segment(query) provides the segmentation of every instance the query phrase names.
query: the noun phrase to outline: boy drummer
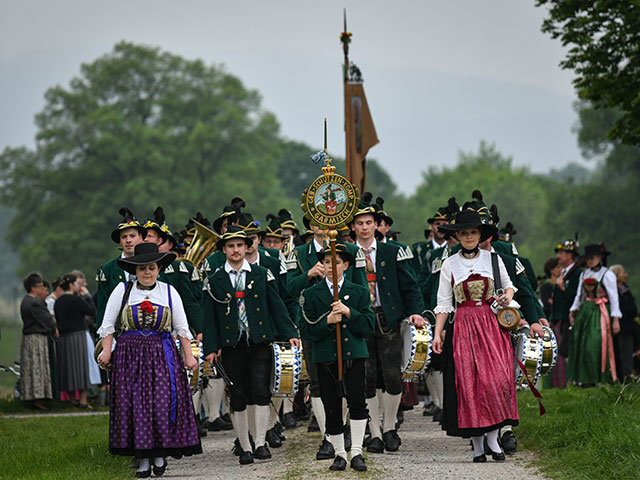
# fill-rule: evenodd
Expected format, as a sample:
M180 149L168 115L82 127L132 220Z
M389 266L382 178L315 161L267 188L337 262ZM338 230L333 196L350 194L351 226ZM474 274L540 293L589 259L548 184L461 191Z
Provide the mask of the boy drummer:
M368 356L366 338L372 334L374 329L374 314L370 307L369 291L365 287L355 284L344 278L344 273L355 260L342 243L336 243L336 270L338 281L339 300L334 303L331 252L329 245L316 254L327 273L326 281L319 282L303 291L300 296L300 313L299 324L304 338L313 342L312 362L317 364L318 379L321 396L326 414L326 431L335 449L336 458L330 468L332 470L344 470L347 464L344 440L344 427L342 423L342 393L337 385L337 369L336 328L341 328L342 353L344 364L343 382L349 410L352 442L350 467L359 471L366 471L366 466L362 452L362 447L368 416L365 391L365 360Z
M227 261L206 279L203 307L203 348L206 360L211 363L219 358L232 383L230 403L232 411L232 421L242 450L239 455L240 464L251 464L255 459L266 459L271 457L265 438L270 414L269 405L271 398L270 384L272 364L272 351L270 345L275 339L288 339L291 345L300 346L297 329L278 293L275 276L267 269L261 266L249 264L245 257L247 248L252 242L243 230L231 226L218 242L218 248L226 254ZM256 450L252 452L249 435L247 404L255 402Z

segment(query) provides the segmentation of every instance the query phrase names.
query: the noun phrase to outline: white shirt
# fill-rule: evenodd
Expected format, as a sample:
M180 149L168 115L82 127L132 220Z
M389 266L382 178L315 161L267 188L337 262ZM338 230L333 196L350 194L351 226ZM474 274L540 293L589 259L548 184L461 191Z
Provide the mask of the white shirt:
M439 244L434 240L436 239L432 239L431 244L432 242L433 249L437 249L442 247L446 245L447 242L445 238L441 244Z
M370 250L369 254L372 264L374 273L376 270L376 265L377 245L377 241L374 237L372 244L369 246L368 250ZM371 306L374 307L381 307L380 296L378 287L378 283L376 280L376 296L375 300ZM359 248L363 250L363 254L365 249L358 241L356 244ZM366 270L366 263L365 265L365 272Z
M583 287L584 280L588 278L594 278L597 282L601 283L606 290L610 306L610 317L622 318L622 314L619 307L619 301L617 283L617 279L614 273L606 267L602 266L597 272L589 268L582 271L579 280L579 286L570 309L571 312L576 311L582 306L586 298L586 293Z
M163 282L157 281L155 287L151 290L139 290L135 284L131 290L128 300L127 305L135 305L147 300L154 304L169 307L169 289L171 289L171 319L173 335L190 339L193 339L189 327L186 315L181 298L175 288ZM97 333L102 337L115 333L115 326L118 315L120 311L125 290L125 283L121 281L111 293L106 306L102 324Z
M229 276L232 285L235 289L238 279L237 278L237 273L235 269L230 265L228 261L226 261L224 267L225 270ZM246 272L252 271L250 265L246 259L245 259L239 270L239 274L243 284L246 286Z
M574 262L569 265L570 266L564 267L561 271L561 275L564 277L568 271L570 271L575 264L575 262Z
M319 252L323 250L324 246L317 242L318 241L314 238L312 243L313 243L316 252Z
M325 280L332 295L334 294L333 286L333 282L328 279L328 277L325 277ZM344 282L344 277L343 277L339 280L338 285L338 291L339 293L341 289Z

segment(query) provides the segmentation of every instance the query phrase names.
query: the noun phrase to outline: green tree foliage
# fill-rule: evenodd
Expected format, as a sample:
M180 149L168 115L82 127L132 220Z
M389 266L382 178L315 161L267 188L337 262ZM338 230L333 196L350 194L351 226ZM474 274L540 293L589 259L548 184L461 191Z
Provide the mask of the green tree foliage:
M574 82L579 98L592 101L594 105L620 111L611 126L609 136L632 145L640 145L640 90L638 82L640 75L640 64L637 59L640 48L640 3L636 0L622 1L600 0L536 0L537 6L547 6L548 14L542 25L542 31L550 34L552 38L559 38L564 46L569 48L566 59L560 63L562 67L574 71L576 75Z

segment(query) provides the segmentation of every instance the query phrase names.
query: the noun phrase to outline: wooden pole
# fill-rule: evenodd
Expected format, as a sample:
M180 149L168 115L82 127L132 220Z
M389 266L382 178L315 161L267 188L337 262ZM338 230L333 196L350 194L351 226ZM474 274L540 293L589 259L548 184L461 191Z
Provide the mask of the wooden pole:
M333 298L334 302L339 300L338 282L336 260L337 256L336 249L336 240L338 233L334 228L328 232L331 253L332 265L332 270ZM342 353L341 334L342 322L336 323L336 332L338 372L338 381L343 381L343 368Z
M347 179L353 183L353 180L351 172L351 166L353 161L351 145L352 133L351 110L351 104L349 92L349 60L348 56L349 44L348 39L344 39L343 44L344 59L343 72L344 99L345 115L345 145L346 175ZM346 9L344 9L344 28L343 32L347 34Z

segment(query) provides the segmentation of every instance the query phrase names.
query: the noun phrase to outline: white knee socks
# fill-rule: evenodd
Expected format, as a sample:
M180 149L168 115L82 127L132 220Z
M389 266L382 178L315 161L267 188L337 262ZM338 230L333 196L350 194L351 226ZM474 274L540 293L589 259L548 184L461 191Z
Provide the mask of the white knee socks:
M253 437L255 442L256 434L256 405L252 404L253 405L247 405L246 409L248 418L249 433Z
M324 438L326 430L326 417L323 403L320 397L311 397L311 401L313 412L315 416L317 421L323 438Z
M265 443L266 432L268 428L269 419L271 410L269 405L255 405L255 423L256 427L255 442L256 447L264 445Z
M350 419L351 433L352 444L351 449L351 458L363 453L362 452L362 447L366 428L367 420L365 419L360 420L356 420Z
M240 412L234 412L231 414L232 420L233 425L241 447L243 451L250 452L252 451L251 446L249 439L249 435L248 418L247 410L246 409Z
M487 439L487 444L491 451L497 453L501 452L501 450L500 446L498 442L498 429L496 429L486 433Z
M347 400L344 396L342 399L342 421L343 425L346 425L347 421L348 409L348 405Z
M209 379L209 385L203 392L207 401L207 408L206 412L210 422L220 417L220 412L225 385L223 379Z
M293 412L293 403L292 399L288 398L283 398L283 403L282 401L283 407L283 415L287 413Z
M384 395L384 417L383 432L387 432L395 429L397 411L401 401L402 394L392 395L385 392Z
M483 455L485 454L484 449L484 436L475 436L471 438L474 450L474 456L478 456Z
M368 398L366 401L369 414L370 418L369 427L370 428L371 438L377 438L382 439L382 433L380 427L380 422L378 406L378 395L372 398Z
M328 441L333 445L335 452L336 456L339 456L346 460L347 458L347 454L345 449L344 438L344 434L340 434L338 435L327 435Z

